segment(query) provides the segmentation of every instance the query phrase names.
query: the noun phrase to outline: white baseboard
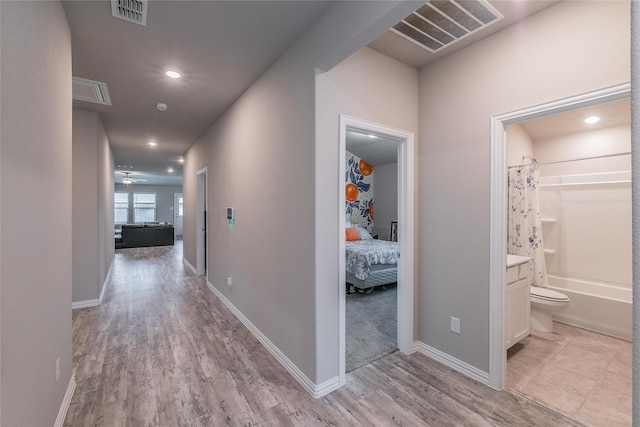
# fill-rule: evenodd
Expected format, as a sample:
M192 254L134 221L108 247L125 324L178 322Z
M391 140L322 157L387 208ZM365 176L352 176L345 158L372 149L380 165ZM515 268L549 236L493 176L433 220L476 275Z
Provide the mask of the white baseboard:
M106 288L111 278L112 274L113 260L112 261L108 271L102 286L102 290L101 291L98 299L94 299L79 301L72 302L72 310L91 307L97 306L101 304L103 300Z
M191 265L186 259L187 258L183 258L183 263L193 274L197 274L197 272L196 268Z
M72 374L60 408L55 422L54 427L62 427L71 401L76 387L75 377Z
M262 344L278 361L303 387L303 388L315 398L319 398L339 388L339 377L337 376L326 381L320 384L315 384L274 344L219 291L214 285L207 281L207 285L217 298L221 300L224 304Z
M417 351L451 368L474 380L475 380L489 386L489 373L481 370L465 362L455 358L439 350L425 344L419 341L413 342L413 351Z
M78 301L72 302L72 310L84 308L93 307L100 305L100 299L90 299L92 300L88 300Z

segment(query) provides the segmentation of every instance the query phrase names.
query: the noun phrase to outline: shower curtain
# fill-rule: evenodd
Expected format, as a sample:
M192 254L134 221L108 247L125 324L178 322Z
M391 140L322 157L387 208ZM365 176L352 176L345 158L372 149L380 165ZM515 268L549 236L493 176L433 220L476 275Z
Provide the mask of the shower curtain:
M544 286L548 285L544 254L540 213L540 201L538 185L539 171L534 166L516 166L508 169L508 211L507 250L508 254L531 257L533 261L531 265L533 276L533 286Z

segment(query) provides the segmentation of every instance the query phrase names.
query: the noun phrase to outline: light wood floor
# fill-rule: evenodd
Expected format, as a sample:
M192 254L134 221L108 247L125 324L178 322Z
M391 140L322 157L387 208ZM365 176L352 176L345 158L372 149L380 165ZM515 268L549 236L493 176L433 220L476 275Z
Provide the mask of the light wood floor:
M346 386L320 399L312 399L208 289L203 279L190 273L181 263L182 246L177 241L177 246L118 250L103 304L98 307L77 310L73 312L74 370L77 386L65 420L65 426L438 426L569 426L582 425L516 393L505 391L498 392L465 377L419 354L406 356L396 352L348 374Z

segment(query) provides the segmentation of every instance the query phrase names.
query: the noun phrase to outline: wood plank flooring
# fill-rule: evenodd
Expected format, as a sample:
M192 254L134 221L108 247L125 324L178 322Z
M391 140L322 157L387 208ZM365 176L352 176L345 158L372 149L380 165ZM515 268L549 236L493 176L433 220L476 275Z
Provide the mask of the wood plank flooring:
M183 267L181 241L173 247L123 249L117 251L111 278L102 306L77 310L73 314L74 370L77 386L65 420L65 426L574 426L581 424L518 394L506 391L499 392L477 383L420 354L404 355L396 352L348 374L346 386L320 399L313 399L219 301L207 287L204 281Z

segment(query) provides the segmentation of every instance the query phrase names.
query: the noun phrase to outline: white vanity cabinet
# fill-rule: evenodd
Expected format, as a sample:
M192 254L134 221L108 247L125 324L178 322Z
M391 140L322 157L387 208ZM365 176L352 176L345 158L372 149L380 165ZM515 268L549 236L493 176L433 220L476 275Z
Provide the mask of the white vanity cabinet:
M506 344L505 348L508 349L525 337L530 334L530 312L531 308L530 299L530 288L532 280L530 267L531 259L523 256L508 255L506 275L506 308L505 312Z

